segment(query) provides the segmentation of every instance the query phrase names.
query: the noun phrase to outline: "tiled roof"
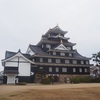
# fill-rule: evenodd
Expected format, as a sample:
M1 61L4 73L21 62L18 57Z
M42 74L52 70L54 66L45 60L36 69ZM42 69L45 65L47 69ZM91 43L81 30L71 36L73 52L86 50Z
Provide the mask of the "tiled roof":
M16 52L6 51L5 59L9 58L13 56L19 52ZM33 57L28 54L26 54L22 53L22 55L29 59L30 59L32 58Z
M18 74L19 73L18 70L4 70L4 74Z
M42 50L39 46L31 45L30 44L30 49L36 54L44 55L48 55L48 53L42 51Z
M43 43L56 44L60 44L60 41L51 41L47 39L43 39L37 44L38 46ZM72 46L76 45L76 43L66 42L62 43L66 46Z
M89 64L87 65L73 64L62 64L50 63L35 63L35 65L42 65L49 66L47 65L52 66L62 66L60 67L64 66L77 67L89 67L90 65Z

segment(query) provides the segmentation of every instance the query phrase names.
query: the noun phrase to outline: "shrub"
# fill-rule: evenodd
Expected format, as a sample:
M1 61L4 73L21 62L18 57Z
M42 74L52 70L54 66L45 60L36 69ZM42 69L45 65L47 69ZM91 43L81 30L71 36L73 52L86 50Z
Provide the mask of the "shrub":
M100 83L100 77L96 77L98 78L93 78L92 77L91 82L96 83Z
M70 82L73 83L80 83L80 79L78 77L74 77L70 79Z
M27 83L25 82L19 82L18 85L27 85Z
M91 77L89 76L82 76L84 77L80 77L80 82L83 83L90 83L91 81Z
M47 77L41 80L41 84L50 84L51 82L49 78Z

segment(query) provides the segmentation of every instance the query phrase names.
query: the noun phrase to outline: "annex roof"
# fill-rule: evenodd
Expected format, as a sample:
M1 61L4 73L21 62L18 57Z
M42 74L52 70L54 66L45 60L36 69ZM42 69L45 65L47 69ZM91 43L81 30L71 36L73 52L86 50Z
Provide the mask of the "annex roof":
M34 64L34 62L29 59L32 58L29 54L25 54L21 53L20 49L18 52L16 52L6 51L6 55L5 59L2 60L2 62L5 62L10 60L17 56L21 57L20 56L22 57L29 62Z

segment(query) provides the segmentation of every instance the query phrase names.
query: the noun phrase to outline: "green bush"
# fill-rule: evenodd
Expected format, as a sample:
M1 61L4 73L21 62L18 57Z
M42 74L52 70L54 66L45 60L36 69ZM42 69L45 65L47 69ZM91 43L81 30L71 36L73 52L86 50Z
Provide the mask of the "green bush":
M80 77L80 82L83 83L90 83L91 81L91 77L89 76L82 76L84 77Z
M25 82L19 82L18 85L27 85L27 83Z
M50 84L51 82L49 78L47 77L41 80L41 84Z
M92 78L91 81L91 82L96 83L100 83L100 77L96 78Z
M70 82L73 83L80 83L80 79L78 77L74 77L70 79Z

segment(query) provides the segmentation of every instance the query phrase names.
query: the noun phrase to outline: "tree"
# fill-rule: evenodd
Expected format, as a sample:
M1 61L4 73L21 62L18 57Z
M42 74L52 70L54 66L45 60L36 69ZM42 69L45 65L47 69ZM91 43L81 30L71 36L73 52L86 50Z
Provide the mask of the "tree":
M95 70L94 71L96 76L97 74L100 78L100 50L98 53L94 54L93 54L92 58L94 62L95 62L97 67L99 67L99 74L97 69Z
M94 53L92 57L94 62L95 62L97 66L100 65L100 52L99 52L95 54Z

